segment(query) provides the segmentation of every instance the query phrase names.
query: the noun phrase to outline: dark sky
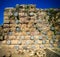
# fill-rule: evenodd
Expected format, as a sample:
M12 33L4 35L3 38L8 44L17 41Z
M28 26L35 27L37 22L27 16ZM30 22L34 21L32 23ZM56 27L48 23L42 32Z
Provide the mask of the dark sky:
M42 9L47 8L60 8L60 0L0 0L0 25L3 24L4 18L4 8L7 7L15 7L16 4L36 4L36 7L39 8L44 8Z

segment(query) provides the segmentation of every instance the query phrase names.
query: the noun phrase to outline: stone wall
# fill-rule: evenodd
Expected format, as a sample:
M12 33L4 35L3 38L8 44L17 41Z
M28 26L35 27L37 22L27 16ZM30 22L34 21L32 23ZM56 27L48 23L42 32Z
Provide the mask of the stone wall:
M44 50L46 51L46 57L60 57L60 53L58 53L55 51L48 49Z
M7 54L8 53L10 52L10 54L11 52L13 57L13 54L17 54L18 55L19 53L19 56L16 57L18 57L22 54L25 54L26 55L25 57L34 56L45 57L46 53L44 50L44 49L49 48L53 48L58 47L59 43L58 44L58 40L60 37L60 32L58 32L59 30L58 31L59 26L55 25L57 21L58 24L57 19L58 19L60 18L59 15L60 13L58 8L58 10L56 9L40 9L35 7L37 6L33 5L18 5L17 3L16 7L12 7L11 9L11 7L7 8L5 8L4 15L4 23L0 28L0 42L1 46L0 47L3 49L5 49L1 47L7 47L5 48L9 50L9 52L7 50ZM57 30L57 34L56 32ZM13 48L13 52L12 51ZM28 56L27 55L28 54Z

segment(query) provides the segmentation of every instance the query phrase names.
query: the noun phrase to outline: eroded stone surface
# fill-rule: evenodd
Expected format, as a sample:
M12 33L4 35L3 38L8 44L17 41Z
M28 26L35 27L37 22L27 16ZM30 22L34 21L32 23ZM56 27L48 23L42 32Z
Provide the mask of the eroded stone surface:
M59 42L60 38L60 30L59 21L58 23L57 18L58 20L60 19L59 14L60 16L60 10L59 8L57 12L56 9L45 9L47 10L43 9L38 9L34 6L36 5L21 5L17 4L16 7L17 8L6 8L4 12L4 23L1 27L0 25L0 45L1 43L0 50L0 57L46 57L47 54L45 49L50 48L50 49L60 47L60 40ZM54 57L54 56L55 55L51 56Z

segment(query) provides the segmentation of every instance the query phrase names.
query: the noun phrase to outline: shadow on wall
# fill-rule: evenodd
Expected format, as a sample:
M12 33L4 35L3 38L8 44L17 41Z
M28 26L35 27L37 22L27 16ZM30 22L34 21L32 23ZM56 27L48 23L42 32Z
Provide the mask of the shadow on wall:
M11 57L11 54L8 48L6 47L1 47L0 50L0 57Z
M60 55L55 53L48 49L44 50L46 51L46 57L60 57Z

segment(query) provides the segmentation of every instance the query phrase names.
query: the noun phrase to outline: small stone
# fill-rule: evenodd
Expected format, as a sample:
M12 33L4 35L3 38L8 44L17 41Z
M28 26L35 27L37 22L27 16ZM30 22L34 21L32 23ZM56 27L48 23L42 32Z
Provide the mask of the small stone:
M26 50L28 49L26 45L25 44L22 48Z
M42 31L42 28L38 28L39 31Z
M17 50L19 50L19 46L17 45L16 45L13 47Z
M14 21L17 23L15 24L19 24L19 20Z
M16 4L16 8L19 8L20 5L18 4Z
M50 48L53 48L53 44L50 44Z
M37 21L41 23L43 21L40 19Z
M56 34L59 35L60 35L60 31L57 31Z
M33 51L30 53L30 57L34 56L34 52Z
M11 40L7 40L7 44L10 45L11 44Z
M36 46L34 45L31 46L32 49L36 49Z
M47 35L45 36L48 41L48 36Z
M12 31L10 31L9 30L8 35L12 35Z
M39 36L39 40L42 40L43 36Z
M52 14L48 12L47 14L50 15Z
M50 40L50 43L53 44L53 40Z
M30 39L33 40L34 38L34 36L31 36Z
M35 39L34 44L38 44L38 40L36 40Z
M14 14L11 12L10 11L8 15L11 16Z
M55 30L55 28L53 27L51 27L51 30Z
M58 48L60 48L60 40L58 40Z
M42 32L42 34L47 35L47 32L43 31L45 32Z
M42 44L45 44L47 42L44 40L42 40Z
M22 43L22 41L18 41L18 45L21 45Z
M16 27L16 31L19 32L20 32L20 28L18 27Z
M40 48L44 48L44 45L40 45Z
M0 36L0 41L4 40L4 37L2 36Z
M56 35L53 35L52 38L55 39L56 39Z
M35 14L32 12L28 15L33 16Z
M21 36L21 39L25 39L25 36Z
M18 12L16 12L15 11L14 16L18 16Z
M26 32L28 36L29 34L30 36L30 32Z
M30 43L28 39L25 43L27 45L31 44Z
M15 16L15 20L18 20L17 16L16 18Z

